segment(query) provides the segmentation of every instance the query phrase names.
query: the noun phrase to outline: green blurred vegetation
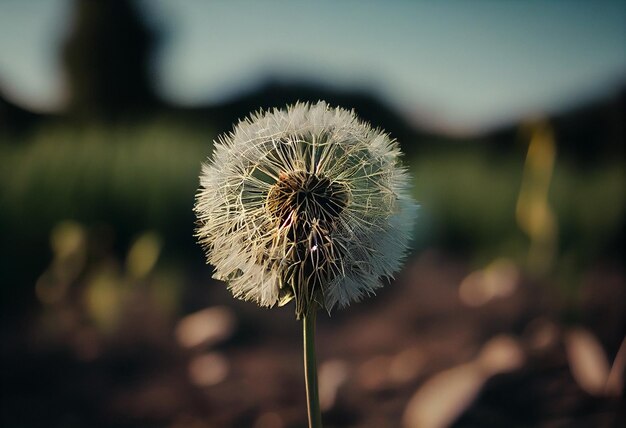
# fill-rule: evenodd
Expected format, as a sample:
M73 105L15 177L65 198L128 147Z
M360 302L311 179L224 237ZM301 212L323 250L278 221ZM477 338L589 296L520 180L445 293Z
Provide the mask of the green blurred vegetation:
M2 224L10 226L5 233L23 240L29 240L48 235L52 227L61 220L71 219L87 223L106 223L114 227L123 235L135 233L139 230L156 229L175 240L178 233L191 234L191 226L184 227L192 217L191 208L202 162L211 151L212 135L179 123L163 120L140 126L86 126L80 129L59 126L43 128L24 141L0 144L0 171L3 187L0 202Z
M78 129L60 125L44 127L20 141L10 141L0 144L0 177L2 184L0 219L4 228L5 250L9 250L18 241L40 245L57 223L69 219L89 225L104 224L111 226L124 244L146 229L155 230L165 239L166 249L185 252L192 248L193 218L192 209L201 163L211 151L211 142L216 136L205 128L165 118L136 126L84 126ZM519 141L516 150L496 153L480 141L448 142L426 144L426 149L406 160L415 179L415 197L421 203L420 219L417 223L416 248L437 247L469 255L476 264L484 264L499 256L509 257L523 264L530 243L516 222L515 212L521 186L525 159L525 141ZM556 217L558 242L557 253L575 262L588 264L600 257L612 257L612 244L622 232L624 213L624 172L621 160L583 169L560 158L557 154L547 201Z
M426 244L437 245L472 253L480 258L483 252L491 253L503 251L511 244L518 252L523 245L518 241L523 237L518 231L515 221L515 204L519 193L523 160L510 157L495 159L476 142L470 147L460 147L455 150L433 149L428 153L410 160L412 174L415 180L414 195L421 205L421 219L418 223L418 237L427 234Z

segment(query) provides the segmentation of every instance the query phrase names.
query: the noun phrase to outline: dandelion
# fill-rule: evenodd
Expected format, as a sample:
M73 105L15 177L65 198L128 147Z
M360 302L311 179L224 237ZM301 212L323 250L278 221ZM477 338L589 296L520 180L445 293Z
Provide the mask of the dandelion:
M312 345L315 314L319 308L329 312L336 306L343 307L370 295L398 270L406 252L416 206L408 193L409 176L400 163L399 145L385 133L359 120L353 112L340 108L330 108L324 101L313 105L299 103L285 110L257 113L239 123L232 132L219 138L210 162L203 166L195 208L199 223L196 236L207 251L207 259L215 268L215 278L226 281L234 296L266 307L281 306L294 299L296 318L305 320L305 344Z

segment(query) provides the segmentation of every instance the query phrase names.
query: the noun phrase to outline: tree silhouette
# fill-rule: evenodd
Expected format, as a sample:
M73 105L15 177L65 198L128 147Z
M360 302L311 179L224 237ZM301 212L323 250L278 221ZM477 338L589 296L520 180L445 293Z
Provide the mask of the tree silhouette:
M134 2L126 1L74 0L75 16L73 27L63 47L62 58L65 69L69 94L68 113L73 116L82 119L114 120L149 110L155 106L157 99L153 89L151 59L156 42L156 33L141 19Z

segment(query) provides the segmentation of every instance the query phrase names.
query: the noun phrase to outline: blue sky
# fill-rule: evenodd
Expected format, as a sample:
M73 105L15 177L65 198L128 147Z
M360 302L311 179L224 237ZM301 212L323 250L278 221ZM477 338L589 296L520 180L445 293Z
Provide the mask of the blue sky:
M144 0L140 3L150 22L166 31L156 62L159 92L174 103L189 105L219 101L253 86L272 75L289 80L309 79L340 88L365 88L375 92L410 118L431 122L435 126L455 130L477 130L521 117L552 112L614 90L626 80L626 1L446 1L442 2L384 1L237 1L207 2L200 0ZM63 76L55 54L71 23L71 3L67 0L4 0L0 2L0 86L13 100L42 111L58 108L63 102Z

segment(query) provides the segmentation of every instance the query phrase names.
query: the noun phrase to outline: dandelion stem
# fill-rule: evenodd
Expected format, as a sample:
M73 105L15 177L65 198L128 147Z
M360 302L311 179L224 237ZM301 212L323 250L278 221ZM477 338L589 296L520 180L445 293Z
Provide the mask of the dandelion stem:
M315 332L316 308L312 308L307 311L303 318L303 332L304 354L305 383L306 389L307 404L309 428L322 428L321 415L319 403L315 346Z

